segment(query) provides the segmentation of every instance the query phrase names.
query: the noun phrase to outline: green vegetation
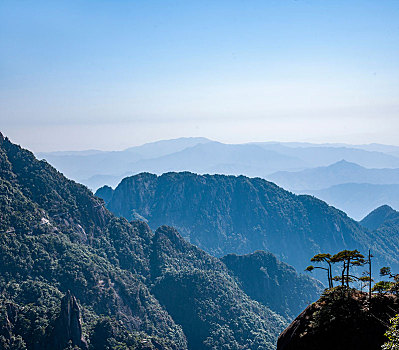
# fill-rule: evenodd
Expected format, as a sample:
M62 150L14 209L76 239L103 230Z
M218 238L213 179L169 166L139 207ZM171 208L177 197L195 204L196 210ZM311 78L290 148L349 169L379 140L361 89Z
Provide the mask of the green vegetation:
M327 269L326 267L316 266L311 265L306 268L306 271L312 272L315 269L321 269L327 271L327 277L329 288L333 288L332 264L335 261L332 261L332 256L329 254L316 254L311 260L311 262L322 262L327 264L328 265Z
M382 347L382 350L398 350L399 348L399 314L394 317L390 319L390 326L385 334L385 335L388 339L389 340L385 342Z
M355 280L359 280L359 277L350 274L350 268L356 266L362 266L367 263L362 254L357 250L350 251L348 250L344 250L332 256L331 260L333 263L337 263L342 262L341 283L342 286L346 285L349 289L349 283Z
M158 176L147 173L140 174L123 179L114 191L106 187L98 190L97 194L106 200L106 206L115 214L131 220L140 217L146 220L151 228L155 229L163 224L176 227L183 237L213 255L219 257L229 254L247 254L259 250L266 250L301 271L306 268L305 262L309 257L322 252L334 252L358 249L362 251L372 250L375 257L375 265L380 267L388 265L399 269L399 234L392 235L393 231L371 231L350 218L344 213L311 196L295 195L263 179L240 176L210 175L199 175L187 172L176 173L172 172ZM318 265L327 267L326 262Z
M326 289L318 301L310 305L279 337L277 350L310 350L363 349L378 350L386 340L385 335L389 319L398 313L399 309L398 297L394 296L374 294L370 300L368 294L341 284L333 288Z
M317 300L323 289L323 285L319 282L315 280L299 274L291 267L286 264L279 261L273 254L262 251L258 251L251 254L240 256L241 255L229 254L221 259L228 268L231 274L239 280L241 286L245 293L253 299L268 306L272 310L290 319L294 318L302 312L312 301Z
M49 339L56 326L62 297L69 289L79 302L83 336L91 349L168 349L172 350L199 349L273 349L278 334L287 324L287 320L272 310L273 303L253 301L242 289L240 280L219 260L183 240L174 229L164 226L153 233L143 221L129 222L125 219L113 216L87 188L67 179L44 161L37 161L33 154L0 137L0 347L6 349L38 349L49 350ZM285 299L303 303L304 296L316 294L317 288L313 280L295 275L296 281L301 281L305 295L288 284ZM75 344L64 344L63 348L72 349ZM291 267L279 266L282 273Z
M384 205L377 208L371 212L364 218L360 222L361 225L371 230L376 230L385 226L388 224L393 223L399 219L399 212L387 205Z
M371 260L372 256L370 252L367 260L358 250L349 251L343 250L333 255L326 253L315 255L310 261L328 265L326 266L308 266L306 270L310 272L317 268L325 270L328 276L329 286L318 301L307 308L301 316L279 339L279 344L278 349L289 350L293 349L300 350L305 349L310 350L320 348L326 349L345 348L359 348L374 349L381 348L383 335L387 320L399 311L399 306L397 297L399 289L399 274L393 274L390 267L381 267L380 272L380 277L387 277L393 281L378 281L371 289ZM397 329L399 320L399 316L397 315L390 320L391 325L385 333L389 340L383 345L381 349L399 349L399 333ZM353 282L359 282L363 288L363 283L369 283L369 294L350 287ZM368 265L368 270L359 277L352 272L352 269ZM331 277L337 263L342 266L340 276ZM339 281L340 285L335 288L333 284L334 281ZM352 339L362 339L356 344Z
M373 290L383 295L389 293L391 293L395 295L399 295L399 274L392 274L390 267L384 267L380 269L380 277L387 277L393 281L380 281L374 285ZM395 350L399 349L399 331L398 327L399 323L399 313L396 316L390 319L390 325L385 335L389 339L383 344L382 349L385 350Z
M397 295L399 294L399 274L392 274L391 272L391 268L389 267L382 267L380 270L380 276L383 277L387 277L393 281L380 281L375 284L373 288L373 291L375 291L381 294L391 293Z
M327 275L329 288L334 288L334 281L341 281L341 285L349 288L350 284L351 283L356 281L362 283L371 282L370 269L371 271L371 260L372 256L370 253L368 261L358 250L343 250L333 255L329 254L318 254L311 258L311 262L327 263L327 267L309 265L306 269L306 271L311 272L315 269L321 269L327 271ZM363 273L361 277L356 276L350 273L350 269L353 267L360 267L367 264L370 266L369 271ZM342 263L341 273L340 276L332 277L333 269L333 264L337 263Z

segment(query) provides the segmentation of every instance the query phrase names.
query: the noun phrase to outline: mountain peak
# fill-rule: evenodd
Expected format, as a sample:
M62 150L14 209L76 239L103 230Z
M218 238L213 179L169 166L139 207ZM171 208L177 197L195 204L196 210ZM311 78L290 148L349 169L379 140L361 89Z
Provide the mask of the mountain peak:
M362 168L364 167L362 167L356 163L347 161L348 160L343 159L339 161L330 165L329 167L345 167Z
M173 147L184 148L193 146L199 144L213 142L212 140L202 137L180 137L180 138L161 140L145 143L141 145L127 148L125 151L132 151L152 149L158 147Z
M305 268L306 261L316 253L315 242L327 240L332 243L327 250L342 250L345 246L362 248L369 239L369 232L355 222L351 220L343 213L321 201L308 196L296 196L263 179L229 175L199 175L187 172L169 172L158 177L154 175L143 181L140 175L136 175L122 181L113 193L112 199L106 206L116 215L131 220L135 218L133 214L138 213L146 218L150 227L155 229L164 224L176 227L182 236L212 255L219 257L230 253L245 254L265 248L301 270ZM305 236L298 236L297 231L307 232ZM319 221L324 221L322 230Z
M3 136L3 135L0 131L0 146L2 146L5 140L6 142L7 138Z
M387 205L383 205L379 207L374 210L375 211L381 211L388 212L388 211L392 212L396 212L391 206Z
M67 346L68 342L70 342L75 345L84 350L88 349L88 346L83 336L80 313L81 314L80 308L74 295L68 290L65 295L61 300L61 307L59 316L55 323L50 342L53 348L63 348Z
M382 205L371 212L363 219L360 222L361 225L371 230L373 230L377 229L386 222L396 217L399 217L399 212L395 210L391 207L388 205Z

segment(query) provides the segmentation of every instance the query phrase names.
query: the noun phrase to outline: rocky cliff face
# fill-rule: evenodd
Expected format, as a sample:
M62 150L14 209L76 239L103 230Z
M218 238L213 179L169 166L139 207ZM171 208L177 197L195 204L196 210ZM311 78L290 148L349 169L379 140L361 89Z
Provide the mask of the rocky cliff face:
M268 181L258 178L249 178L244 176L200 175L187 172L180 173L167 173L160 176L144 173L125 178L112 193L108 187L97 190L97 196L103 196L108 209L118 216L123 216L129 220L137 219L146 220L151 228L155 229L164 224L174 227L189 241L213 255L220 257L230 253L239 254L247 254L259 250L267 250L274 254L281 260L293 266L300 271L304 270L312 256L321 252L336 252L344 249L366 251L371 248L375 259L375 266L389 265L393 268L399 267L399 242L391 241L389 236L370 232L342 212L311 196L297 196Z
M5 340L9 342L12 340L13 330L14 324L16 323L18 316L18 310L15 304L10 303L6 303L4 309L3 313L1 314L0 323L0 336L3 336ZM2 342L0 342L0 347L1 349ZM0 137L1 139L1 135L0 133Z
M266 305L279 314L284 316L291 321L294 318L311 302L317 300L323 289L322 284L308 276L301 275L296 272L294 268L277 260L273 254L262 251L258 251L251 254L241 256L233 254L229 254L221 259L223 263L227 266L229 270L238 280L245 293L255 300ZM296 296L301 295L300 299Z
M389 295L374 295L369 304L367 294L357 291L349 292L338 288L323 295L318 302L312 304L303 311L278 338L277 350L349 350L380 350L383 343L387 340L384 335L389 324L389 319L399 312L399 301L397 296Z
M55 324L52 334L51 333L48 350L62 350L71 342L73 346L77 346L81 349L84 350L88 349L87 344L82 335L82 329L80 315L80 309L75 297L74 298L69 289L63 298L62 297L60 314Z

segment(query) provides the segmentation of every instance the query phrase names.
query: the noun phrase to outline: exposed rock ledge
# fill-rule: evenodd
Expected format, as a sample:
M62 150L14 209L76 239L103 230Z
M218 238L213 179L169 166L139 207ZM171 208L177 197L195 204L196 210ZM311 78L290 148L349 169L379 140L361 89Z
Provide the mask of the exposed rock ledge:
M357 291L345 291L339 288L323 295L317 302L310 305L282 332L278 339L277 350L358 350L380 350L382 345L387 339L384 335L389 324L389 319L399 312L399 297L391 295L374 295L369 306L367 294Z
M73 346L77 346L81 349L84 350L88 349L87 344L82 335L82 331L80 315L80 309L76 300L76 299L68 289L66 294L61 301L61 307L60 314L55 323L55 325L50 337L48 349L55 350L63 350L70 341Z

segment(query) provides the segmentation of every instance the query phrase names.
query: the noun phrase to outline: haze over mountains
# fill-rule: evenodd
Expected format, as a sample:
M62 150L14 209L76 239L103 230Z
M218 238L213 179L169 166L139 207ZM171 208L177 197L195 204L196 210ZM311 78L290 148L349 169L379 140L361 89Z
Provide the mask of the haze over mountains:
M361 219L374 209L384 204L389 205L395 208L399 208L399 169L391 169L387 168L379 169L371 169L365 168L357 164L343 160L326 167L320 167L308 169L296 172L288 172L284 171L271 174L267 178L285 188L293 191L297 193L311 194L344 211L353 218L357 220Z
M216 258L184 240L174 228L163 225L154 232L142 221L129 222L110 213L86 187L69 180L45 161L39 161L29 152L12 143L0 134L0 290L0 347L5 349L14 348L16 343L21 345L19 349L44 349L49 350L69 348L68 344L71 327L77 328L79 344L72 340L72 345L82 345L81 337L85 337L92 349L128 348L153 350L253 349L273 350L279 333L296 314L319 294L321 285L314 279L297 273L292 267L279 261L271 253L255 252L246 256L229 255L223 259ZM64 293L74 306L75 318L61 324L55 322L64 311L59 308ZM69 317L71 310L66 307L65 314ZM79 318L78 303L83 317Z
M374 267L389 265L394 269L399 267L399 213L387 206L377 209L359 224L344 213L311 196L295 195L264 179L221 175L200 175L187 172L157 175L145 173L125 178L115 190L105 186L96 192L114 213L126 217L129 221L112 215L87 188L67 179L44 161L39 161L29 152L12 143L0 134L0 243L1 255L0 286L3 292L0 298L0 312L6 322L0 323L1 346L9 346L16 338L30 349L52 349L54 342L64 341L53 332L69 333L70 329L59 328L57 314L62 295L81 307L83 327L78 335L89 340L92 345L102 341L107 344L117 341L121 344L134 344L140 350L141 339L150 345L150 349L187 350L215 349L220 347L274 349L277 336L292 318L319 294L321 286L317 281L297 273L294 268L278 260L272 253L302 271L313 254L323 251L334 252L345 248L365 250L371 248L374 256ZM107 324L113 320L106 317L111 315L121 328L107 333ZM173 228L164 224L175 225L186 240ZM142 221L147 221L153 230ZM100 154L94 151L90 155Z
M399 158L392 154L399 147L380 145L371 145L359 146L327 144L321 145L303 143L277 143L273 142L238 144L225 144L204 138L182 138L171 140L165 140L113 152L95 151L38 153L38 158L44 158L68 176L95 189L98 184L115 186L123 177L146 171L158 174L170 171L189 171L199 173L218 173L232 175L241 175L265 177L274 172L286 170L302 170L306 168L321 166L326 166L344 159L368 168L399 168Z
M370 211L381 205L387 204L399 209L397 194L399 190L399 147L379 144L360 145L262 142L242 144L225 144L204 138L181 138L172 140L166 140L150 143L120 151L107 152L94 150L86 151L39 153L38 158L44 158L67 176L86 185L94 190L104 185L116 187L124 177L144 172L159 174L172 171L189 171L201 174L209 174L246 175L252 177L260 177L274 182L286 189L300 193L311 194L346 212L350 216L360 221Z
M346 183L390 184L399 184L399 169L390 169L386 168L380 169L368 169L354 163L342 160L326 167L320 167L308 169L296 172L279 172L269 175L268 179L287 189L295 191L314 190L319 190Z
M303 193L311 194L325 201L335 207L342 210L356 220L362 220L369 212L378 207L385 204L397 209L399 208L399 184L387 185L382 185L362 183L343 183L345 184L336 185L326 189L316 190L300 191Z

